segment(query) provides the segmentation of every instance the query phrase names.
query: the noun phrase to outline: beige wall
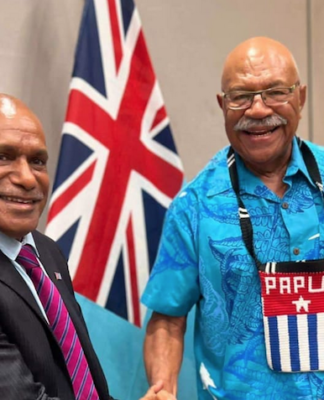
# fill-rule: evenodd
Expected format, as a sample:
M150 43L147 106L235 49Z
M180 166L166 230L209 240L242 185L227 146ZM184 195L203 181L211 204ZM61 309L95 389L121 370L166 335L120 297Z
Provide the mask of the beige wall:
M314 128L313 137L316 142L324 144L324 135L320 132L324 122L324 114L322 110L324 82L324 1L319 0L136 0L142 21L144 32L170 117L176 143L183 162L187 179L191 179L216 151L227 143L223 127L222 115L216 103L215 95L220 89L220 79L222 64L227 53L240 42L251 36L269 36L281 41L291 49L299 65L302 81L310 84L309 92L311 109L305 108L299 131L300 135L306 138L310 137L310 128ZM64 118L74 50L84 0L1 0L0 5L0 90L20 97L39 115L45 127L51 159L49 166L50 173L53 178L56 165L61 129Z

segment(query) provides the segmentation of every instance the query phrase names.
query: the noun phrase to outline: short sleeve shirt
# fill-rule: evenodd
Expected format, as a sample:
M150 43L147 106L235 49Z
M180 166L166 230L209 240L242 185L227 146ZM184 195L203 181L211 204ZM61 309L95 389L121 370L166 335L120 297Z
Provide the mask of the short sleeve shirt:
M198 176L182 190L172 203L167 213L158 256L141 301L154 311L173 316L184 316L197 304L194 345L198 378L198 396L200 400L216 399L237 400L269 400L324 399L324 372L292 373L277 373L268 368L266 359L259 279L256 267L243 242L239 222L237 200L231 185L227 163L228 147L218 153ZM310 178L296 140L294 138L292 156L284 181L288 185L284 197L280 198L265 186L262 181L247 169L239 156L235 154L240 184L240 195L250 215L253 228L253 237L256 255L262 263L270 261L294 261L308 259L324 259L324 211L322 195ZM324 148L306 142L316 159L324 182Z

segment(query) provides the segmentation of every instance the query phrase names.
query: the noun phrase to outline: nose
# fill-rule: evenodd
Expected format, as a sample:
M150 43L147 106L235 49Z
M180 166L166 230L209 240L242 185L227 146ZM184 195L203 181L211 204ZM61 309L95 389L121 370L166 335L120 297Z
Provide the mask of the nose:
M22 158L18 158L14 163L14 167L11 174L11 180L14 184L22 187L26 190L33 190L35 187L37 183L35 175L33 171L33 170L28 162L28 160Z
M270 107L265 104L262 98L261 94L256 94L253 99L251 106L245 111L245 115L248 117L256 119L261 119L266 117L272 114L274 112L273 111Z

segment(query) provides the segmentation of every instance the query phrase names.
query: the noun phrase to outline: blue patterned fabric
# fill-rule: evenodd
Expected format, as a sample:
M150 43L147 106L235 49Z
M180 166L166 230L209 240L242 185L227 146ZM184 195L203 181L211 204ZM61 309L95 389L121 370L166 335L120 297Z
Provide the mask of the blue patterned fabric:
M195 334L195 350L198 378L198 400L222 399L231 400L313 400L324 399L324 372L296 373L279 373L271 370L266 362L259 279L254 263L243 244L239 222L237 201L231 186L226 159L228 147L218 153L198 176L181 191L168 210L158 257L142 299L143 303L155 311L172 316L185 316L193 305L197 303ZM287 261L324 258L324 209L321 194L310 178L295 139L294 138L292 158L284 180L289 187L282 199L269 190L259 179L246 169L241 159L236 155L240 186L240 194L251 217L256 255L262 263L269 261ZM324 182L324 149L307 142L315 156Z

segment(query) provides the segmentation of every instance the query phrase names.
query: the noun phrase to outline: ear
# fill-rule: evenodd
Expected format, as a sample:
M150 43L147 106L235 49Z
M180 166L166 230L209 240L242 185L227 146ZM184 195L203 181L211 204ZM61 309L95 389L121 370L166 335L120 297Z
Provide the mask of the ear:
M299 91L300 89L299 104L299 111L301 112L304 106L306 99L306 95L307 89L306 85L301 85Z
M217 99L219 106L223 111L224 108L224 99L222 95L218 94L217 95Z

